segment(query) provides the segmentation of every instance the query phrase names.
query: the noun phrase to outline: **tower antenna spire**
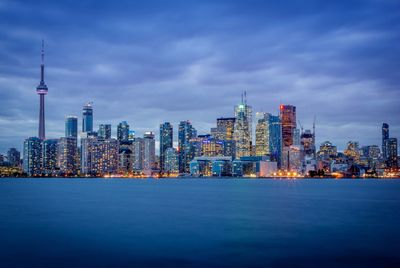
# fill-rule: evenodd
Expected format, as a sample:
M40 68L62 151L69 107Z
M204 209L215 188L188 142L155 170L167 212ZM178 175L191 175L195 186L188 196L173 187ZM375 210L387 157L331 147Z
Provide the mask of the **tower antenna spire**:
M42 38L42 42L41 57L41 82L45 83L44 82L44 41Z

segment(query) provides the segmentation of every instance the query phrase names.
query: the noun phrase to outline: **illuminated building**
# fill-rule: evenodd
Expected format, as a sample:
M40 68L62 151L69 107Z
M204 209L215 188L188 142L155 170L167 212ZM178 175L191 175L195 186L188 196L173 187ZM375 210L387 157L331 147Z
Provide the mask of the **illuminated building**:
M146 174L150 175L153 169L154 171L155 167L155 136L154 132L145 132L144 137L143 135L144 145L143 152L142 171Z
M351 162L355 162L353 163L358 164L360 160L360 155L359 144L358 142L350 141L347 143L347 147L345 151L344 150L344 154L350 161Z
M245 157L242 157L233 161L232 164L232 176L237 177L243 176L248 177L260 177L258 176L266 177L272 175L273 172L276 172L277 168L277 163L269 161L268 156L249 156Z
M164 172L171 173L179 173L178 158L179 157L176 149L172 147L171 147L169 148L168 148L164 151L165 155L164 162L164 166L163 168Z
M67 116L65 120L65 137L70 137L77 138L78 136L78 118L75 116Z
M188 173L189 171L189 162L192 160L190 156L190 141L191 139L196 137L197 133L195 129L189 121L181 121L179 125L178 136L178 141L179 163L179 172L182 173Z
M269 150L270 160L273 161L277 162L278 168L280 168L282 160L281 161L282 155L282 131L280 117L269 114L267 114L267 120L269 135Z
M276 161L279 167L281 164L281 154L282 148L281 131L281 127L280 120L279 116L275 116L268 113L259 114L258 122L256 128L256 156L263 156L268 155L272 161Z
M93 132L93 109L92 104L93 103L89 102L83 106L82 123L82 132L86 133L90 133Z
M251 106L247 105L247 101L245 97L244 100L242 94L242 99L240 104L235 107L235 118L236 116L234 127L234 134L233 136L236 143L236 158L239 158L243 156L250 156L252 148L252 110Z
M320 148L318 154L319 159L326 160L330 160L337 157L337 147L333 145L332 144L332 143L328 141L324 141L320 146Z
M388 140L389 136L389 125L387 123L383 123L382 126L382 151L383 159L385 159L386 161L387 156L385 142L387 138Z
M77 139L73 137L63 137L59 139L58 148L58 163L61 175L62 174L69 175L73 175L77 174L78 168L78 156L79 154L77 146Z
M224 142L220 140L214 139L216 138L209 137L209 138L202 140L201 144L202 146L202 156L209 157L223 156L224 154Z
M118 169L118 162L119 144L116 139L101 139L94 137L91 137L82 139L81 166L81 171L83 174L96 175L101 175L113 173L116 173Z
M165 151L168 149L173 147L173 126L168 122L166 122L160 125L160 169L164 171Z
M39 123L39 136L38 134L39 139L44 140L45 140L45 96L48 92L48 88L44 80L44 41L42 41L41 62L41 80L39 85L37 86L36 91L37 93L40 97L40 102Z
M10 148L7 153L7 157L9 165L15 167L20 166L21 162L21 155L19 151L15 148Z
M363 156L365 156L369 158L378 159L380 154L380 150L379 146L375 145L370 145L368 146L363 146L361 149Z
M289 147L294 144L294 134L296 127L296 107L291 105L280 105L280 115L282 131L282 137L283 147Z
M203 151L202 150L202 142L210 137L208 136L200 135L197 137L193 138L189 140L189 144L186 150L187 150L187 159L190 161L194 159L196 157L202 156Z
M389 168L397 168L398 166L398 161L397 159L398 155L398 151L397 138L388 138L387 140L386 138L384 145L386 152L386 166Z
M143 169L143 165L144 145L144 139L140 137L136 137L138 138L135 138L132 144L133 160L133 171L137 172L141 172Z
M41 175L42 173L42 140L36 137L30 137L24 141L23 162L23 168L25 173L29 176Z
M262 118L258 119L258 121L256 127L256 139L255 143L256 149L256 156L261 156L268 155L269 153L269 133L268 124L267 124L265 115L263 113Z
M117 140L121 142L122 141L128 141L129 139L130 130L129 129L130 127L126 121L122 121L122 122L118 124L117 129Z
M54 175L57 173L58 167L57 169L58 149L58 140L56 139L48 139L41 142L43 147L42 151L43 155L42 162L43 160L42 167L43 171L45 174Z
M232 158L223 156L215 157L209 157L203 156L201 157L195 157L190 163L190 171L191 175L197 176L201 175L202 176L231 176L231 164Z
M110 139L111 137L111 125L109 124L100 124L99 126L98 135L99 139Z
M235 159L236 154L236 150L235 141L233 140L223 140L223 148L224 150L223 155L225 156L229 156L233 158L231 159Z
M235 119L237 118L233 117L231 118L218 118L217 121L217 125L215 138L221 140L233 140Z
M362 157L366 159L366 163L368 164L364 165L371 168L375 168L378 166L380 153L380 147L376 145L371 145L367 146L363 146L361 149L362 155Z

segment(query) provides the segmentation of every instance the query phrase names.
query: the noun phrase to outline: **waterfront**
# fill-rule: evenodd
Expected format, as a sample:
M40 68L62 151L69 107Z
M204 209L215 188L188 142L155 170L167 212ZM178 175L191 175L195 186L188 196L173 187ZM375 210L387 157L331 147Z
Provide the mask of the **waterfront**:
M237 267L241 266L300 267L400 267L400 231L400 180L310 180L220 179L161 179L0 179L0 230L1 244L0 257L3 267L147 267L152 266L175 267Z

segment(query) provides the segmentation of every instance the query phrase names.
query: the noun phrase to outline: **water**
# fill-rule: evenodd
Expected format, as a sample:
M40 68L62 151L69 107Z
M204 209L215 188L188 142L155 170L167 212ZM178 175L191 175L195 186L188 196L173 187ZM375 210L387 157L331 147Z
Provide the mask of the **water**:
M119 179L0 179L0 267L7 267L400 267L400 180L272 180L250 179L172 179L157 180Z

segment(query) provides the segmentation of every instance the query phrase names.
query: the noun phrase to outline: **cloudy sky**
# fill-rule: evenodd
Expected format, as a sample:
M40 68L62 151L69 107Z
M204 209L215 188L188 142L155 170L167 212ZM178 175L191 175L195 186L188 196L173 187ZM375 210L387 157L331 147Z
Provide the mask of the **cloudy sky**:
M189 119L200 133L207 133L217 117L233 115L233 106L239 102L241 92L246 89L249 103L257 111L277 113L280 102L297 106L298 118L305 128L311 128L314 115L317 119L317 143L328 139L342 149L348 140L358 140L363 145L380 143L380 128L383 121L390 124L391 136L400 138L400 2L396 0L329 1L123 1L28 1L0 0L0 152L4 152L10 147L22 148L23 138L37 135L39 97L34 93L39 80L40 51L41 39L46 41L46 80L49 90L46 101L47 138L63 136L65 115L81 115L82 105L89 100L94 102L95 129L99 123L111 123L115 133L117 123L125 119L139 135L149 130L158 132L159 124L164 121L173 122L175 131L179 121Z

